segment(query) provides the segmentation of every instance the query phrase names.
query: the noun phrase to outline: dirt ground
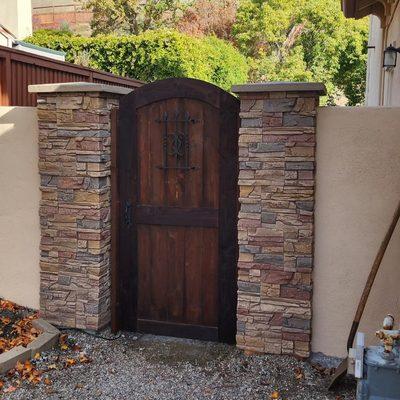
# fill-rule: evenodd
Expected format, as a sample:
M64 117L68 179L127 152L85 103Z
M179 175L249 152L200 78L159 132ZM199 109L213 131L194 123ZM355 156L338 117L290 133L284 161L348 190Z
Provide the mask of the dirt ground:
M149 335L141 336L126 333L115 340L106 340L76 331L67 331L69 337L67 341L68 349L57 349L41 354L33 363L36 369L43 371L41 383L33 385L23 380L16 389L6 390L16 384L16 375L3 378L5 392L0 393L0 398L13 400L44 399L114 399L168 400L183 399L273 399L346 400L355 399L355 386L353 382L347 382L334 393L326 391L327 379L307 363L284 356L247 356L233 346L223 344L153 336ZM103 337L111 337L109 332L102 332Z

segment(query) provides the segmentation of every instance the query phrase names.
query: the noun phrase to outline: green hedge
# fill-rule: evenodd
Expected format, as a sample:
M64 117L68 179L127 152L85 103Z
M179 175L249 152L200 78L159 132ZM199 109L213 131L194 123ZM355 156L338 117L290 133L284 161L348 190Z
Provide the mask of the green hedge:
M242 55L230 44L214 37L196 38L176 32L160 31L149 31L136 36L98 36L91 38L85 38L62 32L41 30L36 32L27 41L33 44L65 52L67 61L83 64L99 70L107 71L118 75L130 77L149 82L170 77L189 77L204 80L215 84L227 90L234 84L246 82L249 70L246 58Z

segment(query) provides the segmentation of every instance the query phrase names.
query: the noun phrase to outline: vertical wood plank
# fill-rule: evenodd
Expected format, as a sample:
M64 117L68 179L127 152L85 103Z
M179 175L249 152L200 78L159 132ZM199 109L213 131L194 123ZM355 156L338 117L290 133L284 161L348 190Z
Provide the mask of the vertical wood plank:
M145 132L147 133L138 135L138 150L137 154L138 162L138 177L140 184L138 187L139 191L138 196L138 201L143 204L148 204L151 202L152 190L152 186L150 162L152 153L150 145L149 134L150 136L149 123L149 111L146 106L138 111L138 116L137 123L139 132Z
M203 251L203 228L187 228L185 238L185 274L184 278L185 286L185 322L201 325L202 323L203 309L202 276L201 277L203 257L207 259L207 255Z
M168 314L168 320L174 322L184 322L185 292L185 271L184 267L185 261L185 228L181 227L169 227L168 230L167 246L168 250L168 259L167 266L168 270L167 275L167 292Z
M204 325L218 326L218 319L220 311L218 307L219 301L219 294L220 290L218 282L220 272L218 267L219 265L219 232L217 229L209 228L203 228L202 249L203 256L201 262L199 279L203 296L202 307L203 310L202 319Z
M237 289L237 264L238 258L237 223L239 206L238 181L239 168L238 161L238 151L239 111L240 107L239 100L227 93L221 92L221 107L219 119L219 151L220 155L219 162L220 177L219 184L219 221L220 225L219 233L219 339L224 342L235 343L236 329Z
M151 257L151 262L146 264L149 269L150 267L151 275L151 283L150 300L151 298L150 310L152 319L163 321L168 321L168 306L167 302L168 296L168 286L169 262L170 262L168 244L168 227L151 226L151 244L152 248Z
M224 147L219 146L220 137L219 116L219 109L218 111L209 106L204 107L204 159L203 166L204 170L203 187L205 207L219 208L219 193L220 189L219 184L221 171L220 170L220 159L228 156L223 152L225 151Z
M186 99L185 110L195 122L188 125L189 139L190 165L196 168L185 173L185 194L184 203L185 207L194 207L194 208L203 206L203 190L204 168L203 164L204 152L204 138L205 134L204 129L204 121L203 110L206 105L190 99Z
M152 281L151 276L152 271L149 265L152 259L152 249L151 230L151 226L142 225L138 227L138 281L141 283L138 286L138 318L147 319L151 314L150 308L152 299L151 296L152 289L151 288Z
M134 224L133 218L134 214L134 207L137 201L138 186L138 163L137 154L138 150L137 135L137 112L135 102L137 97L133 94L122 98L120 102L118 125L118 130L119 138L117 146L119 164L118 173L118 188L120 199L119 228L119 294L120 304L119 311L120 325L121 329L135 330L137 321L137 293L138 269L137 265L138 261L137 252L137 228Z

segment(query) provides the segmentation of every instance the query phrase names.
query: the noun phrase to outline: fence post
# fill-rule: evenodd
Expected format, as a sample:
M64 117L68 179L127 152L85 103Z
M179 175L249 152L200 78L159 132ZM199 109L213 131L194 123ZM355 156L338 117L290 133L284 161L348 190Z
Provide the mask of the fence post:
M241 125L239 137L239 183L240 189L239 242L240 250L238 268L238 319L237 342L239 347L251 352L262 352L278 354L294 354L306 358L310 352L313 249L314 235L313 231L314 199L316 109L319 102L319 96L326 93L324 85L313 83L263 83L234 86L232 91L239 94L241 102Z

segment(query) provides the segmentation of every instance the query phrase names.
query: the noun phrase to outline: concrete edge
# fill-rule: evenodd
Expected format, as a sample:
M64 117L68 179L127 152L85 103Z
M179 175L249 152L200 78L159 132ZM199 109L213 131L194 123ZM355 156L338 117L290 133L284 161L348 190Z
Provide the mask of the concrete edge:
M327 93L325 85L323 83L305 82L261 82L259 83L251 83L236 85L232 85L232 92L237 94L244 93L277 92L315 92L321 95L326 95Z
M18 361L23 362L31 358L31 350L22 346L17 346L1 354L0 355L0 374L3 374L9 371L10 369L14 368Z
M32 321L32 325L35 329L43 331L43 332L60 334L60 331L55 327L42 318L39 318Z
M103 92L115 94L125 95L133 91L133 89L124 87L104 84L85 82L70 82L66 83L42 84L28 85L28 93L60 93L83 92Z
M27 349L31 349L31 357L34 357L36 353L40 353L44 351L49 350L58 342L58 338L60 334L60 331L52 325L43 319L39 318L32 321L32 326L39 330L43 331L37 338L27 345Z
M32 321L32 325L34 328L43 331L40 335L25 347L21 346L17 346L1 354L0 355L0 374L3 374L15 367L18 361L24 362L34 357L36 353L40 353L44 351L49 350L57 344L60 331L43 319L40 318Z
M30 352L30 358L34 357L36 353L41 353L41 352L49 350L54 347L54 346L58 341L59 333L53 333L45 332L41 334L37 337L37 338L27 345L26 350L27 348Z

